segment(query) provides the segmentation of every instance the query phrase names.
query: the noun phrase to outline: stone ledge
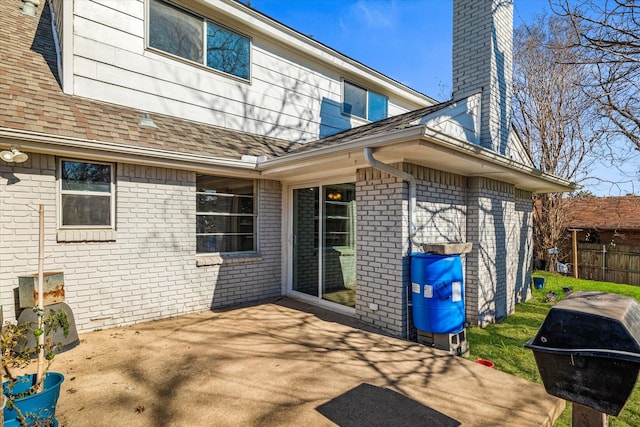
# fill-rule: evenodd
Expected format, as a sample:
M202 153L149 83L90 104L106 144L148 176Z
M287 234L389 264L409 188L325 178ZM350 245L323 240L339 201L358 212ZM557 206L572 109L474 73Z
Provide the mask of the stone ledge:
M240 254L226 255L222 254L210 255L200 255L196 256L196 267L222 265L233 265L257 263L262 261L262 256L258 253L252 253L250 254Z
M116 241L117 235L116 230L81 230L61 229L57 231L56 239L60 243L89 242L107 242Z
M433 253L442 255L465 254L471 252L472 246L472 242L467 242L463 243L422 243L421 246L425 253Z

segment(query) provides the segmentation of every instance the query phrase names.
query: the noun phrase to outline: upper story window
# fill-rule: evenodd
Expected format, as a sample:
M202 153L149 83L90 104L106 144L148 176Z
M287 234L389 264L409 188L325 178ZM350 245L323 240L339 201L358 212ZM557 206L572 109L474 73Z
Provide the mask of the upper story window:
M250 179L243 179L197 174L196 179L196 253L241 252L256 250L256 229L257 219L255 195L255 181Z
M352 115L366 119L370 121L375 121L386 118L388 113L388 98L384 96L361 87L344 80L343 85L343 112Z
M60 186L60 228L114 228L114 218L115 204L114 200L113 165L106 163L87 162L71 160L60 160L59 178Z
M149 11L149 46L191 61L197 62L219 71L244 79L249 80L250 76L250 39L240 34L178 7L161 0L151 0Z

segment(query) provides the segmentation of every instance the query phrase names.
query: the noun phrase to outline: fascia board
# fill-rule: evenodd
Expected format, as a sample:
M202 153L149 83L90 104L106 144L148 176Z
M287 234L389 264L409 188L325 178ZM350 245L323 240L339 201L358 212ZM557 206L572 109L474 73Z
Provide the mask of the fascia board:
M180 153L172 151L93 140L69 137L4 128L0 127L0 143L9 146L16 145L20 147L21 151L61 156L80 157L104 161L120 162L150 166L188 170L205 173L218 172L238 176L252 176L256 177L261 173L255 168L257 163L224 158L217 158L201 155Z
M436 144L444 148L447 148L465 156L476 159L479 162L487 162L506 170L526 175L530 177L536 178L558 187L558 192L571 191L581 187L580 186L562 178L543 172L537 168L520 163L500 155L486 148L459 140L430 128L424 127L424 143Z
M413 127L383 134L356 139L350 142L301 152L267 160L263 162L259 163L259 169L264 172L273 172L280 168L290 165L294 165L304 161L311 161L317 158L326 157L336 154L342 154L346 152L358 150L368 147L373 148L390 144L395 144L417 139L423 134L423 130L421 126Z
M538 188L552 189L556 192L573 191L580 186L563 179L543 172L533 167L514 161L485 148L452 137L423 125L415 127L359 139L346 143L324 148L320 148L265 161L259 164L259 168L264 176L274 175L288 171L313 166L315 162L322 160L326 161L332 158L338 159L350 152L358 152L366 147L379 149L392 157L393 150L406 149L408 143L413 143L417 151L421 145L432 149L436 148L444 154L458 157L460 161L469 162L479 165L486 164L491 165L492 172L490 176L501 171L517 178L518 182L539 182Z

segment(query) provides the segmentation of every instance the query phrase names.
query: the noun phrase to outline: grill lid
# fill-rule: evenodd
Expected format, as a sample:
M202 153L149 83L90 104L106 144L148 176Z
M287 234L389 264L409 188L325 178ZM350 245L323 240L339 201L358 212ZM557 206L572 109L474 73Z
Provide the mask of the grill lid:
M543 350L568 350L587 349L612 350L615 358L615 352L627 352L637 354L640 362L640 304L633 298L615 294L589 291L578 291L552 307L535 337L527 343L527 347Z

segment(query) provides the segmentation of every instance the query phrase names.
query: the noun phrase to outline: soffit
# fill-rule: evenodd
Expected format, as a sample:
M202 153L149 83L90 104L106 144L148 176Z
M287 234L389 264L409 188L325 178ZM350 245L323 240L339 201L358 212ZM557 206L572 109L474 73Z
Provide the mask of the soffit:
M290 183L318 180L334 175L351 176L354 180L357 169L371 167L364 159L364 147L372 147L377 160L389 164L404 162L453 173L467 177L484 177L513 184L520 189L537 193L560 192L572 191L576 187L564 180L543 173L525 165L505 158L478 146L429 134L429 130L424 126L417 126L410 129L395 133L396 143L386 140L365 139L336 147L320 149L305 153L306 157L287 156L280 159L269 160L260 165L262 176Z

